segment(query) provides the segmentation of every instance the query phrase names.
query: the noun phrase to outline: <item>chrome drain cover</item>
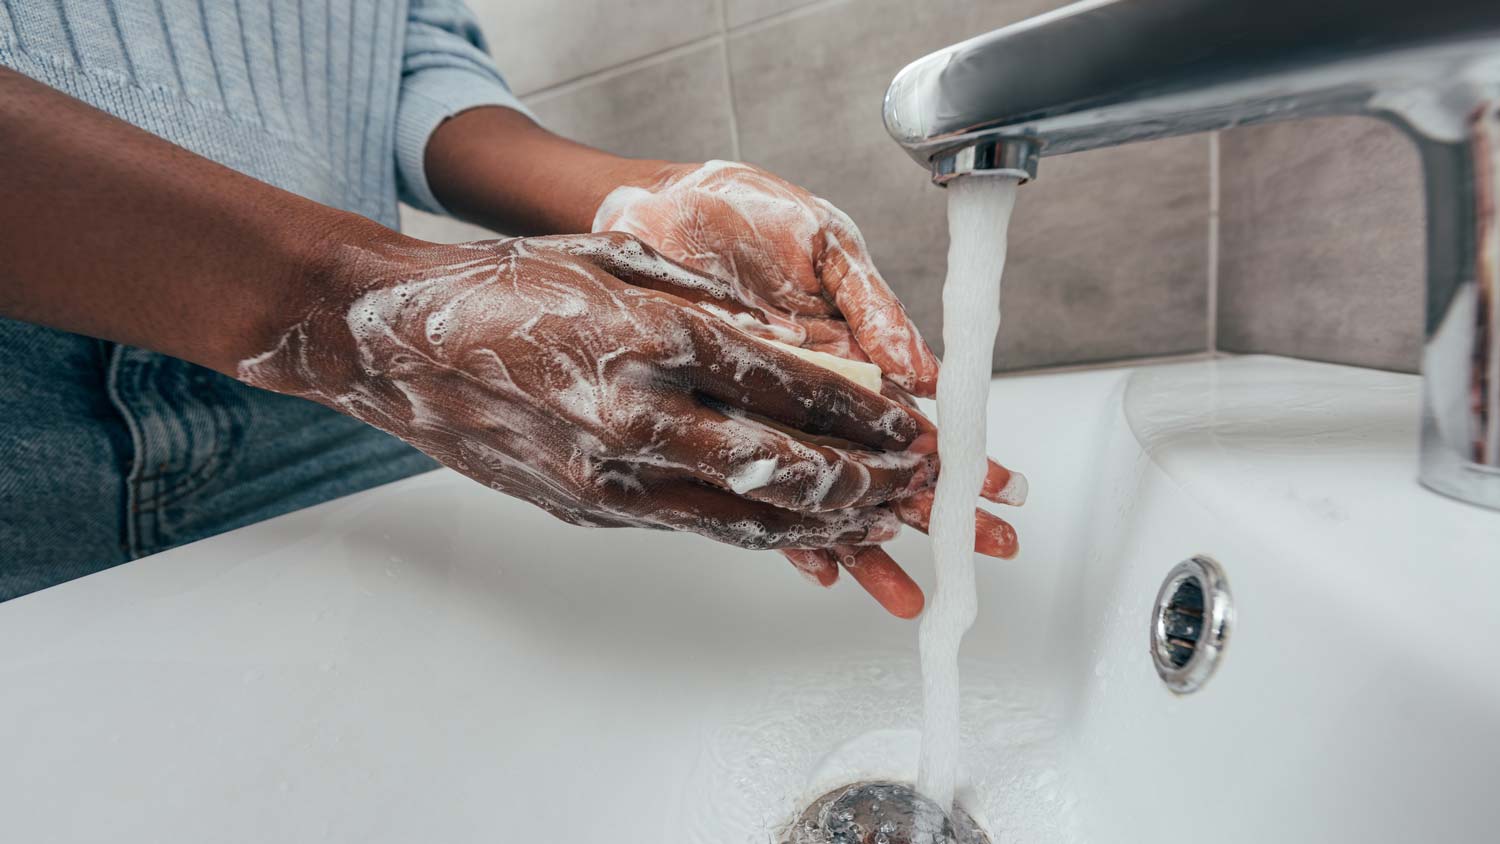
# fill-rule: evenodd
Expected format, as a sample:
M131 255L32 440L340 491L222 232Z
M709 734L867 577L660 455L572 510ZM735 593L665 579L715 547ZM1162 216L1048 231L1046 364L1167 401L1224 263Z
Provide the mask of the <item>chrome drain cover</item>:
M1151 653L1156 671L1171 691L1181 695L1195 691L1211 676L1224 649L1233 619L1233 607L1228 585L1221 567L1211 558L1199 555L1180 563L1169 572L1157 595L1151 621Z
M990 844L990 840L967 812L958 807L951 817L935 803L904 784L878 781L855 783L832 790L815 800L795 821L782 839L782 844Z

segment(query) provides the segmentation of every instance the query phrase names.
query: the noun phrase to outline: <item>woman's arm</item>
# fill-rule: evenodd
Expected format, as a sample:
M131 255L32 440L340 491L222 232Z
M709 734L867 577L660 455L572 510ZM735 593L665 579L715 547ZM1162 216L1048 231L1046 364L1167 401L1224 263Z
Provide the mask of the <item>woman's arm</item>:
M452 215L496 231L519 235L584 233L591 231L597 209L608 194L621 185L651 182L670 165L667 161L628 159L568 140L543 128L522 113L502 106L470 109L442 123L433 133L425 152L426 178L435 196Z
M327 269L321 266L322 246L337 234L381 229L376 224L264 184L174 145L18 73L0 67L0 315L152 349L233 374L239 361L271 345L285 313Z
M912 411L746 334L796 339L799 328L738 298L733 287L664 258L627 235L585 235L441 245L425 243L239 175L14 73L0 74L0 314L157 350L215 368L260 387L312 399L399 436L456 470L578 524L671 528L759 549L885 541L899 528L887 502L928 489L933 473L931 426ZM830 434L858 447L824 445Z

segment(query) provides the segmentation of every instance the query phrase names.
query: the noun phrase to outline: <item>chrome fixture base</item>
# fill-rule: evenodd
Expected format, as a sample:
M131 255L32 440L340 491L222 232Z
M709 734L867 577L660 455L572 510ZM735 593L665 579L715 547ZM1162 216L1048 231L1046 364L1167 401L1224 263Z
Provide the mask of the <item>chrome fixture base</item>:
M1004 176L1014 178L1024 183L1036 177L1040 146L1033 138L994 138L934 156L931 161L933 183L942 186L963 175Z
M1420 482L1431 489L1482 506L1500 510L1500 162L1500 3L1493 0L1318 0L1085 0L946 48L914 62L897 75L886 94L883 117L890 135L941 184L965 174L998 173L1034 179L1037 157L1245 125L1331 115L1367 115L1390 121L1411 137L1422 158L1427 203L1427 296Z
M951 817L935 803L904 784L888 782L860 782L832 790L815 800L797 819L782 837L782 844L934 844L990 844L990 839L964 810L956 808Z
M1168 574L1157 595L1151 619L1151 655L1157 672L1172 693L1187 694L1197 690L1210 678L1223 653L1234 618L1232 599L1222 569L1210 558L1199 555L1179 563Z
M1500 510L1500 469L1461 459L1460 452L1438 438L1440 426L1436 418L1428 416L1423 425L1422 459L1419 474L1420 483L1428 489L1459 501L1491 509Z

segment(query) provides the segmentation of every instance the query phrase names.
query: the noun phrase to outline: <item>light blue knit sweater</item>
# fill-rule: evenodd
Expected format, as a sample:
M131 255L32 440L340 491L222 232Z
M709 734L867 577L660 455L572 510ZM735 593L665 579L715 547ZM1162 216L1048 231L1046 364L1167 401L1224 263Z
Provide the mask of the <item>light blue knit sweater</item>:
M460 0L37 0L0 0L0 62L198 153L276 186L395 226L397 197L426 210L441 211L422 172L427 138L442 120L470 107L493 104L522 109L487 56L479 28Z
M480 104L520 107L489 60L472 17L457 0L0 0L0 62L216 161L293 192L395 226L398 196L426 210L440 211L423 173L424 148L432 131L446 117ZM0 319L0 600L430 468L433 461L383 433L310 402L264 392L171 357L12 320Z

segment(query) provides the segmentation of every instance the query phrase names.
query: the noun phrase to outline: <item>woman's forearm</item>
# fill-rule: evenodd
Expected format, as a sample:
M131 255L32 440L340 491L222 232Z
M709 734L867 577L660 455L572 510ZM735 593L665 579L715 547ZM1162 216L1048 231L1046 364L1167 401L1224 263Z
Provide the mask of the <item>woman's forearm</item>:
M231 373L240 359L270 346L287 303L306 297L319 274L324 246L347 234L380 226L261 183L163 140L19 74L0 69L0 315L152 349Z
M546 130L516 110L500 107L482 107L463 112L439 126L429 141L425 155L425 171L432 190L445 209L457 217L509 235L537 235L589 232L596 209L608 193L622 184L647 182L670 164L664 161L623 158L574 142Z

